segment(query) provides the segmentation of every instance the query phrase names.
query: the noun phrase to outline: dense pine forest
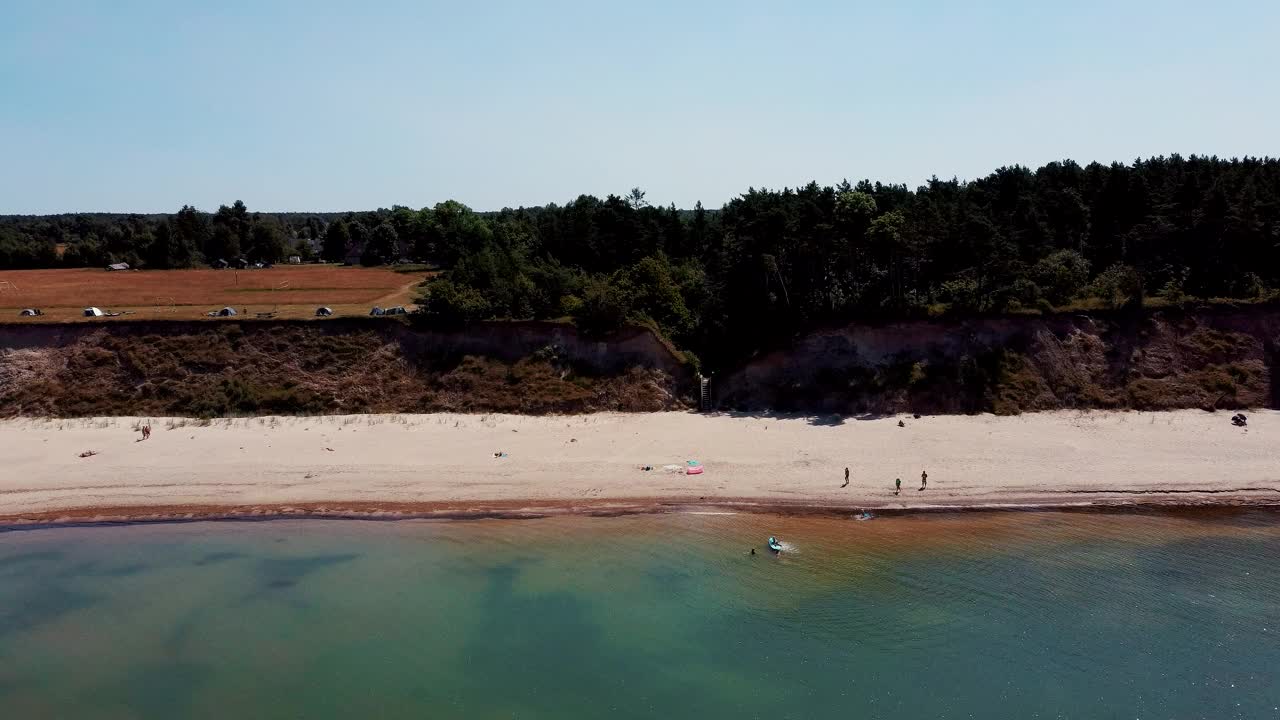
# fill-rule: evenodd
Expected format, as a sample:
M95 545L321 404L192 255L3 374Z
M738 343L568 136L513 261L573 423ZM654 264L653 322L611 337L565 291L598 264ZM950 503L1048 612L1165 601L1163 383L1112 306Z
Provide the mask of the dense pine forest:
M751 188L719 209L653 207L638 188L623 196L579 197L566 204L480 213L452 200L419 211L404 207L345 213L256 213L239 202L210 214L186 206L173 215L80 214L0 217L0 269L97 266L124 261L143 268L185 267L241 258L272 263L288 256L347 263L429 262L445 271L425 287L422 316L432 322L455 323L484 319L571 318L588 331L604 331L625 322L648 323L716 368L814 327L843 322L966 313L1044 312L1059 308L1117 307L1200 298L1266 299L1280 286L1280 160L1173 156L1121 164L1051 163L1040 168L1005 167L975 181L933 179L917 189L868 181L777 190Z

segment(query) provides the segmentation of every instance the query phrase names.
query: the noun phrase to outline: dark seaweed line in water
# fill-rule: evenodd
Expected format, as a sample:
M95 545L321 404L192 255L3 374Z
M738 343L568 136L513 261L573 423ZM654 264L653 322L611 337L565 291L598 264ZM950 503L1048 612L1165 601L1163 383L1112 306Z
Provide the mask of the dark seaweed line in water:
M41 513L34 517L18 515L0 518L0 533L48 528L116 526L210 522L263 522L279 520L358 520L380 522L407 520L430 520L453 521L495 519L524 520L573 515L607 518L643 515L694 513L709 510L786 516L845 517L869 507L885 517L964 513L1055 512L1117 514L1207 512L1248 508L1256 510L1280 510L1280 503L1273 498L1243 498L1236 502L1192 503L1165 503L1150 501L1067 503L1056 502L1007 503L903 507L849 506L777 502L751 502L743 499L689 502L667 501L645 503L525 504L507 508L476 506L465 508L413 509L374 504L369 507L252 507L156 508L149 514L146 507L86 509L82 514L59 512ZM1189 490L1127 491L1134 495L1202 494L1280 490L1269 488L1244 488L1232 490ZM1059 492L1093 494L1122 493L1126 491L1083 490Z

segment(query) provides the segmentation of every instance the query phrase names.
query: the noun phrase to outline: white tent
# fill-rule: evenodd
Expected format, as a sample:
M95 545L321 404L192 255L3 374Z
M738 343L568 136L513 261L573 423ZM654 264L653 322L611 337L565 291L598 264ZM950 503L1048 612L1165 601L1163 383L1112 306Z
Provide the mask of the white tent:
M96 307L88 307L83 310L83 315L87 317L102 317L106 315L102 310Z

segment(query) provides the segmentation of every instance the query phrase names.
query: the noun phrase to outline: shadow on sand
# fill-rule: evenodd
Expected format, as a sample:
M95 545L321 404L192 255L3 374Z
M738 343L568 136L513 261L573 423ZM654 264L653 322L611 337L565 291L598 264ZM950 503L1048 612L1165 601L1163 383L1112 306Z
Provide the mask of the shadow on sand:
M764 410L760 411L731 411L690 412L711 417L725 417L745 419L792 420L803 420L812 426L823 427L831 427L844 425L848 421L869 421L891 419L910 415L872 413L845 415L830 413L815 414L811 413L793 413Z

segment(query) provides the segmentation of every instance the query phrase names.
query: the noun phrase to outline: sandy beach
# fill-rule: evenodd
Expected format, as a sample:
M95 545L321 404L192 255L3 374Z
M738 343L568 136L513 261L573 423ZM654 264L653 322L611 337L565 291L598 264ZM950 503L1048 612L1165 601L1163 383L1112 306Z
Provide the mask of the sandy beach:
M1280 411L1253 412L1247 430L1231 426L1228 413L1185 411L1165 413L1060 412L1013 417L957 416L854 419L706 416L687 413L565 416L396 415L221 419L23 419L0 422L0 523L295 514L333 515L408 514L463 516L542 514L553 512L627 512L699 507L736 509L841 511L865 507L888 512L956 508L1280 504ZM682 469L691 458L701 463L706 472L688 476ZM142 421L152 425L152 437L143 442L134 427ZM929 473L928 489L919 491L922 469ZM894 478L902 478L902 494L893 494ZM851 482L842 488L847 465Z

